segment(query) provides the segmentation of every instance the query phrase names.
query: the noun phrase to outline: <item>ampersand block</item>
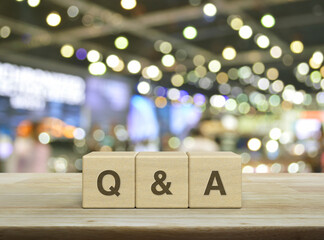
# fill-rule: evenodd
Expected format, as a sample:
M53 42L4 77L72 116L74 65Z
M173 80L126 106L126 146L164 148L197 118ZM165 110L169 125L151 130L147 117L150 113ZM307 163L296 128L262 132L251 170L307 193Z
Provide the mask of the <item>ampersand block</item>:
M136 157L136 208L188 208L188 158L185 152L139 152Z
M82 204L83 208L135 208L135 160L136 152L93 152L83 157L83 170L82 179L83 199Z
M189 162L189 208L241 208L241 189L242 183L241 172L242 174L241 165L241 157L238 155L231 152L188 152Z

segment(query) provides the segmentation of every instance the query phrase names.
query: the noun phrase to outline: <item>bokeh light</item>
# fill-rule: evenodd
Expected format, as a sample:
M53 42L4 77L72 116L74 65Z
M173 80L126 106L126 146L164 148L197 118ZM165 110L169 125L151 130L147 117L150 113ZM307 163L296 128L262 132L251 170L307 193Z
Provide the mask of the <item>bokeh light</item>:
M120 3L123 9L128 10L134 9L135 8L137 4L136 0L121 0Z
M120 60L118 56L113 54L111 55L109 55L106 59L107 66L111 68L114 68L118 66Z
M129 43L128 44L128 40L127 38L123 36L120 36L116 38L114 43L116 48L122 50L126 49L127 48Z
M204 5L203 10L204 14L209 17L212 17L216 15L217 11L217 9L215 5L211 3L208 3Z
M31 7L36 7L40 4L40 0L27 0L28 5Z
M10 36L11 32L11 28L8 26L4 26L0 28L0 37L3 38L8 38Z
M79 12L79 8L76 6L73 5L71 6L67 9L67 13L69 17L74 18L78 16Z
M257 151L261 148L262 144L260 140L261 139L255 138L251 138L248 142L247 144L248 148L252 151Z
M74 53L74 49L72 45L68 44L66 44L62 46L60 51L61 55L65 58L70 58L72 57Z
M278 46L274 46L270 49L270 53L272 57L276 59L281 57L282 55L282 49Z
M173 55L169 54L165 55L164 55L161 60L162 64L166 67L170 67L174 65L175 63L175 59Z
M99 61L100 59L100 53L96 50L91 50L87 53L87 57L88 61L93 63Z
M223 58L227 60L233 60L236 56L236 51L233 47L229 46L225 48L224 47L222 54Z
M247 39L251 38L251 37L253 33L252 28L250 26L246 25L245 25L241 27L239 31L239 36L243 39Z
M275 24L275 19L271 14L268 14L264 15L261 19L261 24L266 28L272 28Z
M141 63L139 61L135 60L132 60L127 64L127 68L130 73L135 74L139 73L141 69Z
M197 34L197 29L195 27L191 26L186 26L188 27L184 28L183 33L184 38L191 40L195 38L196 38Z
M304 46L302 42L297 40L292 42L291 41L290 47L291 51L296 54L299 54L303 52Z
M102 75L106 73L107 69L105 64L101 62L94 62L90 64L88 68L90 74L95 75Z
M137 89L139 93L144 94L148 94L150 92L151 88L149 83L145 81L140 82L137 86Z
M61 21L61 15L60 17L59 13L55 12L52 12L47 16L46 20L47 24L52 27L55 27L59 25Z
M229 16L228 20L229 22L229 24L232 28L233 29L237 31L241 30L240 29L243 25L243 20L238 16Z
M260 34L262 35L258 35L256 38L256 41L257 45L261 48L266 48L270 45L270 41L268 37L264 35Z

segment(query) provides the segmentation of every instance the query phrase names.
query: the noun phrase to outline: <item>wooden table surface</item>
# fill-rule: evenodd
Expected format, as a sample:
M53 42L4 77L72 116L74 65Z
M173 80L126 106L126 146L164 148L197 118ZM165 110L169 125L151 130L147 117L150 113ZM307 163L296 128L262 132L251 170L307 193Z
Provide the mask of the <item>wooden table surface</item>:
M0 178L0 239L98 239L177 239L324 239L324 174L243 174L243 209L81 209L81 174L74 173L68 174L9 174L1 173Z

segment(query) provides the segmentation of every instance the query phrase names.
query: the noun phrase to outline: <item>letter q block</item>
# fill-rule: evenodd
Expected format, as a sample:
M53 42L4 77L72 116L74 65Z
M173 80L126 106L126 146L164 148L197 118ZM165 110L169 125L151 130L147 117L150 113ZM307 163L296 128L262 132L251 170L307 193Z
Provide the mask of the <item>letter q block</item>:
M188 208L188 158L185 152L140 152L136 157L136 208Z
M135 208L135 162L136 152L93 152L83 157L83 168L82 181L83 199L82 204L83 208Z
M188 152L187 154L189 158L189 208L241 208L241 191L242 181L241 158L239 155L229 152Z

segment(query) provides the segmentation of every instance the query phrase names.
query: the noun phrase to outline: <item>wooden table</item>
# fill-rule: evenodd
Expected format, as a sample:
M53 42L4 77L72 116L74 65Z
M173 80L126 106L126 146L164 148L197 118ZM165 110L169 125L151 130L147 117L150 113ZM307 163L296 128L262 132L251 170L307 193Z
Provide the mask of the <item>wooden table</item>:
M81 174L52 174L0 174L0 239L79 239L158 239L290 239L324 239L324 174L259 174L243 175L243 209L81 209Z

